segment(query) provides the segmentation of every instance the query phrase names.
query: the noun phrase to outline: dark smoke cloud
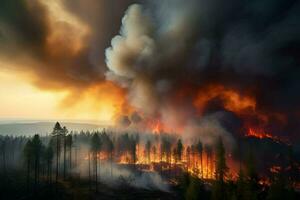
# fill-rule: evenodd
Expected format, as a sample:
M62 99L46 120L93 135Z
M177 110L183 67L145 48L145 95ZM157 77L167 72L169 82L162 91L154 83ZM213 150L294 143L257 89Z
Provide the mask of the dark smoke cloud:
M300 30L298 25L300 6L298 1L285 1L281 0L271 1L223 1L217 0L209 1L203 0L177 1L164 0L162 1L149 1L143 4L132 5L127 11L123 19L120 34L112 39L111 46L106 52L107 63L109 70L106 75L108 79L118 82L121 86L129 88L129 99L132 105L146 113L151 115L158 113L169 117L165 110L172 105L170 99L176 90L182 85L187 82L196 87L200 87L206 84L219 83L227 87L233 88L243 93L254 95L257 100L257 110L264 112L275 112L284 113L289 119L297 116L300 108L298 103L300 99L299 91L299 50ZM291 126L288 119L285 129L278 129L286 134L294 134L287 128ZM183 113L174 112L179 116ZM279 121L273 120L271 124Z
M33 81L36 86L44 89L57 90L68 90L75 91L70 94L76 96L82 90L105 81L104 72L106 68L104 61L104 51L113 35L117 33L117 27L127 6L135 1L123 1L119 4L113 1L100 1L90 0L86 1L78 0L73 1L65 0L57 0L49 3L60 3L63 10L69 13L80 22L82 26L77 27L67 21L57 20L53 20L60 12L53 13L44 1L37 0L5 0L0 2L0 59L13 64L14 70L28 72L33 75ZM80 33L86 31L82 29L88 29L88 33Z

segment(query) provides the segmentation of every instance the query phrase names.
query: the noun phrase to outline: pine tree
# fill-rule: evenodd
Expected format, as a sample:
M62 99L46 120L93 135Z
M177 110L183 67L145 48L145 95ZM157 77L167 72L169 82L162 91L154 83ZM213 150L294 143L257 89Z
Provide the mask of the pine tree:
M189 145L186 149L186 153L187 163L187 170L189 170L190 164L190 156L191 150Z
M66 157L67 141L67 135L68 131L66 127L64 126L62 130L63 144L63 176L65 180L66 178Z
M206 178L209 178L209 171L212 171L212 166L211 168L212 162L212 147L210 145L206 145L205 147L206 153L206 160L207 158L206 163Z
M200 161L201 171L201 176L203 179L203 146L200 140L199 140L196 146L198 152L200 157Z
M97 156L101 149L101 141L99 136L96 132L92 137L91 142L91 150L93 154L94 165L95 175L96 188L96 192L98 192L98 164L97 160L98 160Z
M246 183L245 176L243 170L240 168L238 175L237 184L237 195L236 193L237 199L242 199L240 200L246 199L245 197Z
M177 154L178 160L180 163L182 159L183 147L182 141L179 139L177 143Z
M252 151L250 150L247 157L246 162L246 184L245 199L250 200L254 200L258 199L258 192L259 188L258 181L259 181L258 176L256 170L254 156Z
M23 152L24 154L26 164L27 168L26 175L27 173L26 177L27 187L27 191L29 191L30 183L30 175L31 167L31 163L33 159L33 150L32 141L30 140L28 140L25 145L24 148Z
M222 138L219 138L217 142L216 149L216 162L215 181L213 187L213 199L217 200L221 200L226 199L226 188L225 179L228 169L227 165L226 164L225 149L223 143Z
M72 132L68 135L67 136L67 145L69 153L69 170L72 170L72 147L73 145Z
M55 126L54 127L52 132L52 136L55 140L56 150L56 174L55 178L56 184L56 186L58 182L59 170L59 166L60 150L60 138L62 134L62 130L63 130L60 124L58 123L60 122L56 122Z
M108 149L110 157L110 173L112 178L113 170L112 172L113 168L112 167L113 159L114 145L112 140L110 138L108 141Z
M54 154L52 144L51 144L52 142L50 141L46 149L45 154L47 166L47 178L49 183L53 182L52 181L52 166Z
M151 146L151 142L149 139L146 144L146 148L144 149L146 149L147 159L148 164L150 164L150 158Z
M37 185L39 181L40 162L41 155L42 143L40 139L39 135L34 135L34 136L31 143L32 145L34 161L34 181L35 189L37 189Z

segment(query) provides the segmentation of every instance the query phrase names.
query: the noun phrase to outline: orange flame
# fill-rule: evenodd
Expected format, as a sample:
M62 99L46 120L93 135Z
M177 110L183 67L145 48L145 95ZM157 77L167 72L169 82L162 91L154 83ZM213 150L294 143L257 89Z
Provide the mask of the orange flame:
M281 144L281 142L288 143L288 142L283 140L280 138L269 133L267 133L264 131L260 129L249 128L248 133L247 132L246 137L253 137L261 139L267 138L272 140L276 142L280 142Z
M237 113L242 113L248 110L255 110L256 106L256 102L254 98L250 96L246 95L242 95L236 91L232 89L226 88L224 86L220 85L210 85L210 86L201 90L199 90L193 103L199 112L202 112L206 105L209 101L215 98L219 98L222 100L224 108L230 111Z

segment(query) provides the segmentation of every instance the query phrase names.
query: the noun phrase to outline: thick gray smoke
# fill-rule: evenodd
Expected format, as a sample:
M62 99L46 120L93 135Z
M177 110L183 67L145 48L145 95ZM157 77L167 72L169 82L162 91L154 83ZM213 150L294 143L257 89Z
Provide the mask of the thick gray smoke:
M299 49L296 45L300 43L299 29L296 23L299 19L299 2L292 0L287 1L277 0L270 2L233 0L228 2L217 0L210 1L204 0L191 0L187 1L179 0L163 0L161 1L148 1L130 6L123 17L120 33L111 40L111 47L106 49L106 62L108 69L106 73L106 78L115 82L129 90L128 98L130 103L143 116L153 116L158 117L166 124L173 127L185 121L184 124L201 124L200 120L193 110L191 97L194 97L195 89L211 84L218 84L255 97L256 103L255 112L266 113L272 113L265 128L276 134L288 133L293 134L291 128L296 126L295 117L299 115L299 106L296 102L300 97L298 91L300 83L297 77L299 73ZM180 105L173 102L179 89L184 90L185 83L191 90ZM224 107L221 102L215 111L224 111ZM286 124L277 116L282 114L286 117ZM191 117L192 123L186 120ZM184 130L192 130L187 126Z
M186 5L179 1L180 4L172 4L173 6L167 8L167 2L166 0L156 14L148 10L137 4L130 6L122 20L122 25L120 35L114 37L111 43L111 47L106 50L106 60L109 71L106 74L107 79L117 82L122 86L129 89L128 97L132 106L147 117L158 117L165 124L170 127L174 127L174 132L178 125L184 121L184 138L188 140L200 137L204 143L213 144L214 140L219 136L224 137L228 146L232 146L233 140L230 134L217 122L218 118L211 116L201 119L196 119L191 115L192 109L188 105L180 108L175 107L170 99L169 95L173 93L177 86L180 76L185 75L177 73L185 70L182 61L186 55L187 51L190 47L189 41L194 39L196 30L194 29L197 18L197 11L193 4ZM152 15L157 14L158 20Z
M177 12L179 8L177 5L167 10L161 10L159 22L146 10L141 5L135 4L130 6L122 20L122 25L120 34L112 39L111 47L106 50L106 60L109 70L106 74L107 79L115 81L125 87L130 88L129 99L132 104L137 108L141 108L146 114L152 114L159 110L162 102L162 98L171 90L176 79L175 73L185 66L176 65L176 61L185 55L185 51L188 49L189 45L188 41L193 37L194 31L192 29L194 20L191 16L195 14L192 4L188 5L182 5L180 12Z

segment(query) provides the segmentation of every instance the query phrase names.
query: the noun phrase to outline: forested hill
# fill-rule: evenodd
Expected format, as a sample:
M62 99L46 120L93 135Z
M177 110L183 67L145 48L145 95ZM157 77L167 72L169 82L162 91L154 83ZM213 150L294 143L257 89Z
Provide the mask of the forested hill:
M13 136L28 135L39 134L43 135L49 133L53 130L54 122L37 122L33 123L6 123L0 124L0 135L15 135ZM62 123L62 125L68 127L68 130L79 131L83 130L85 131L89 130L90 131L100 129L104 127L101 125L89 123L77 123L65 122L67 123Z

